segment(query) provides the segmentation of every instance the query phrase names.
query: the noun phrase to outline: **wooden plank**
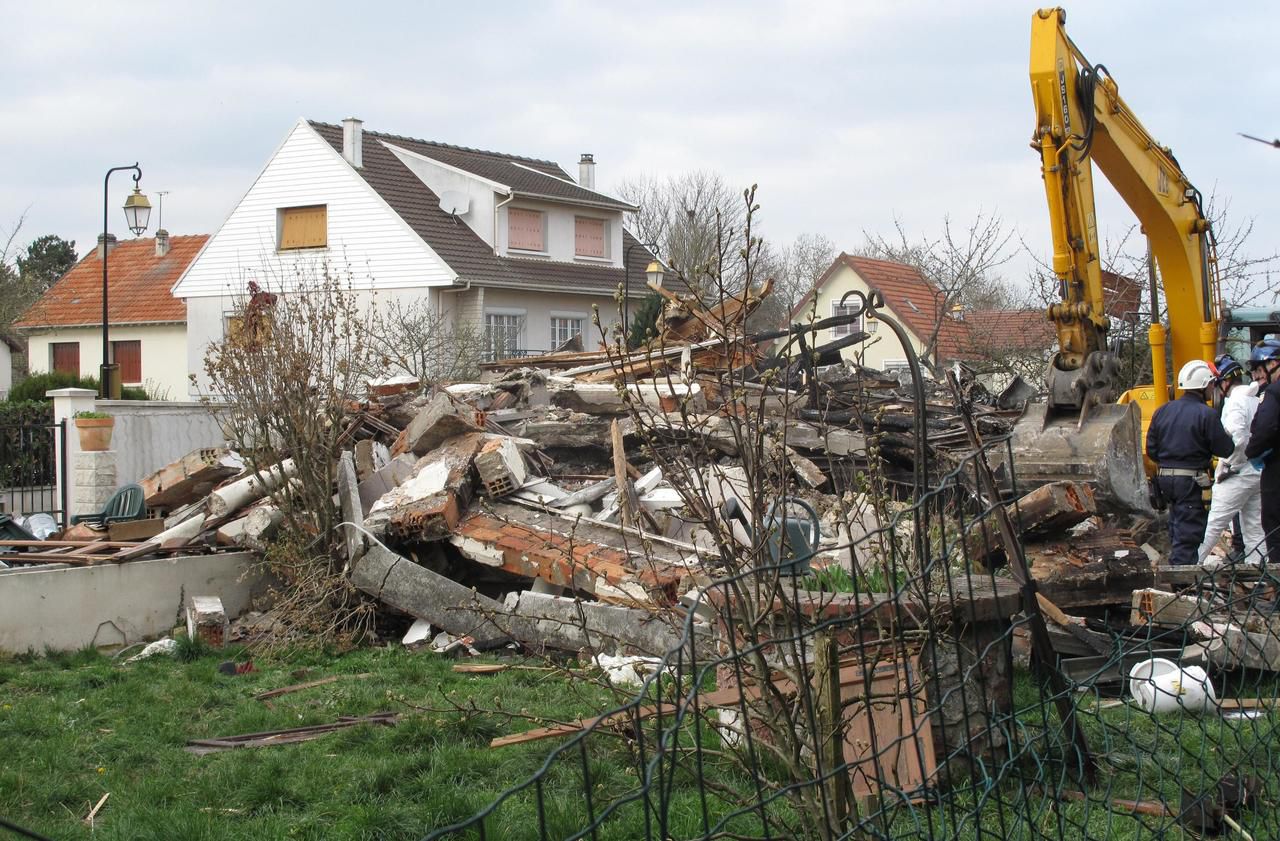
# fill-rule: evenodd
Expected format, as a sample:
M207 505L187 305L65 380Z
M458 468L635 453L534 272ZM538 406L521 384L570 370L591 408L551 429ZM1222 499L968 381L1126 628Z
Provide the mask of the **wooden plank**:
M252 697L256 700L265 700L320 686L334 683L346 677L352 677L363 679L371 677L370 672L354 675L337 675L306 682L291 685L260 693Z

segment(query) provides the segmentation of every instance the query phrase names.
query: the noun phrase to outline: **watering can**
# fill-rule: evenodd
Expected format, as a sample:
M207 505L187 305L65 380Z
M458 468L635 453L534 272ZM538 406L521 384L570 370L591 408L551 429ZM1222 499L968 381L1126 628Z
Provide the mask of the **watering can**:
M805 576L811 572L809 561L816 553L816 548L820 538L819 518L815 510L807 503L798 499L788 499L784 497L773 504L762 522L772 562L780 565L778 574L788 576ZM742 524L749 537L754 541L754 533L748 514L737 497L731 497L724 502L723 515ZM786 516L787 505L795 505L803 508L807 515L807 520Z

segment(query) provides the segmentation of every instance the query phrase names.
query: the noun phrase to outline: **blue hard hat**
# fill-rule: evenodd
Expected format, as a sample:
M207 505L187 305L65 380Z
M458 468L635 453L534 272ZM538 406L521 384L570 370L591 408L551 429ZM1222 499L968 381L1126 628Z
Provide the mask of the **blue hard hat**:
M1255 367L1267 361L1280 360L1280 338L1269 337L1255 345L1250 354L1249 363L1250 367Z
M1229 354L1221 354L1215 359L1214 366L1218 373L1217 380L1222 381L1232 377L1242 377L1244 373L1243 367Z

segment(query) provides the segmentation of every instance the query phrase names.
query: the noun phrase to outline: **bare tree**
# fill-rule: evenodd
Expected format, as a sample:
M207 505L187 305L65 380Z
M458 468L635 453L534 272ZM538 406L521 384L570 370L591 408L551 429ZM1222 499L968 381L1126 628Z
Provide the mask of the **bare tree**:
M932 328L929 336L922 337L924 346L920 358L936 370L943 361L938 355L939 336L955 306L967 309L1002 309L1013 305L1015 297L998 271L1016 252L1010 245L1015 233L1005 227L1000 216L980 212L968 226L959 229L949 217L944 217L942 233L936 237L924 236L917 239L907 234L900 220L895 219L895 236L889 237L864 231L865 243L858 253L864 256L896 262L915 267L934 290Z
M741 270L735 261L729 259L747 245L743 235L745 215L741 196L731 188L720 174L708 171L692 171L661 179L646 175L624 181L616 189L621 197L640 208L628 221L640 242L657 244L664 262L700 291L698 280L714 272L727 283L741 285Z
M485 348L483 334L473 326L456 324L448 315L433 310L426 299L422 298L410 302L394 299L374 309L371 315L366 343L373 358L381 362L383 367L414 375L421 381L463 379L474 375Z
M817 282L838 256L839 250L831 239L821 234L801 233L781 253L781 269L776 281L774 295L782 299L790 312L804 296L813 290Z
M225 432L261 482L273 486L272 503L283 513L283 538L272 544L264 559L280 583L276 611L288 628L319 641L355 639L371 628L372 613L367 602L343 573L345 553L341 547L340 516L333 494L333 464L345 426L342 419L347 406L363 397L363 385L374 361L367 346L370 316L351 290L348 277L339 276L327 263L298 270L285 291L277 294L251 283L247 294L236 305L227 336L209 345L203 364L213 392L205 398L226 405L219 415ZM286 457L296 466L296 479L282 484L265 480Z

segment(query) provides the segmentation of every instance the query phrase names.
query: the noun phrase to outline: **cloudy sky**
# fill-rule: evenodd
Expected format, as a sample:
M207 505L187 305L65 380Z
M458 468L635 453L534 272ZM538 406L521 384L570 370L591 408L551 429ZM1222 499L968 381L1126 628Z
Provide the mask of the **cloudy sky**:
M783 242L803 232L821 233L850 250L864 241L863 231L891 232L896 218L913 234L935 234L946 216L961 224L980 212L999 214L1034 250L1047 251L1048 235L1037 155L1027 147L1033 120L1026 68L1032 5L1008 2L642 3L572 2L534 3L18 3L5 0L6 46L0 53L0 116L6 129L0 137L0 232L25 214L23 241L48 232L75 239L82 254L101 230L102 177L109 166L141 161L145 192L165 191L164 224L173 234L215 231L297 117L331 121L357 115L373 130L552 159L574 174L579 152L595 153L599 185L608 189L625 177L709 168L736 185L759 184L765 236ZM1067 30L1092 62L1107 64L1127 101L1204 192L1230 199L1231 216L1256 222L1249 250L1269 255L1280 246L1280 151L1236 135L1280 136L1280 14L1267 2L1088 2L1070 5ZM1115 196L1102 196L1099 209L1103 233L1119 234L1131 221ZM121 174L111 183L111 231L126 236L120 209L131 182ZM1023 272L1032 259L1024 254L1007 267L1011 275Z

